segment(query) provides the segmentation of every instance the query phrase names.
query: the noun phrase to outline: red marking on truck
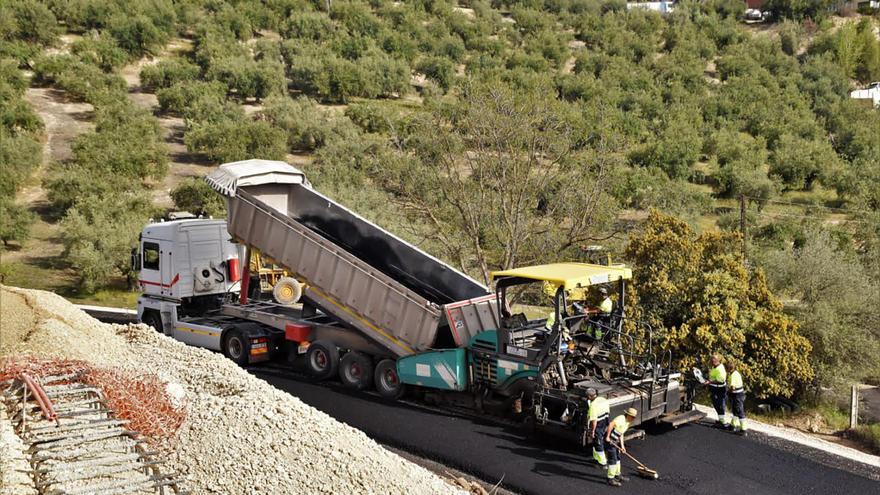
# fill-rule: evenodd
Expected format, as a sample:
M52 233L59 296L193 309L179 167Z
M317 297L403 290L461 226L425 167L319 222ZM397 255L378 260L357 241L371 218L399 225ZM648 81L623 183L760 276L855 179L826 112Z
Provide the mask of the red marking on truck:
M170 284L163 284L155 282L147 281L143 280L139 280L140 285L150 285L159 286L165 288L170 288L176 284L180 280L179 274L176 274L172 280Z

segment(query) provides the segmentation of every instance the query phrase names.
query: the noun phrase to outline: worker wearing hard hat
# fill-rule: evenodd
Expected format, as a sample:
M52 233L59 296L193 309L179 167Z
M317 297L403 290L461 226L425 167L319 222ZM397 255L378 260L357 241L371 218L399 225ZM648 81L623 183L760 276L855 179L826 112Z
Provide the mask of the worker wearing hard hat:
M743 378L737 369L737 365L734 360L729 363L730 372L728 376L727 386L730 396L733 413L732 424L734 432L741 435L745 435L747 429L744 408L745 393L744 389Z
M603 467L607 467L607 459L605 451L605 438L610 418L610 407L608 401L605 397L599 397L595 388L588 388L586 392L586 396L589 401L587 430L589 433L589 440L592 445L592 456L598 465Z
M710 358L711 369L709 370L707 383L709 387L710 394L713 406L717 414L718 418L715 425L724 428L729 428L730 420L726 410L727 373L724 365L721 361L721 357L717 354L713 354Z
M621 474L621 470L620 453L626 453L624 437L625 433L637 416L637 412L635 408L630 407L623 414L616 417L610 422L605 437L607 455L607 476L608 484L614 486L621 486L621 481L628 481Z

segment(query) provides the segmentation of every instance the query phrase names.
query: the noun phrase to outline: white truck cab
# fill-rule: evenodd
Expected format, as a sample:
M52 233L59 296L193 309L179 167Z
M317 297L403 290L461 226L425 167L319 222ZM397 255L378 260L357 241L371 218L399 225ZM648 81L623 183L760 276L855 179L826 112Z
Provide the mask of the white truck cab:
M215 328L202 328L179 321L179 317L185 316L181 308L211 306L228 294L238 292L240 286L242 246L234 243L229 234L225 220L201 219L188 219L148 224L142 231L137 252L133 258L134 267L140 274L138 283L142 292L138 300L138 319L152 326L165 334L192 344L220 350L220 332Z

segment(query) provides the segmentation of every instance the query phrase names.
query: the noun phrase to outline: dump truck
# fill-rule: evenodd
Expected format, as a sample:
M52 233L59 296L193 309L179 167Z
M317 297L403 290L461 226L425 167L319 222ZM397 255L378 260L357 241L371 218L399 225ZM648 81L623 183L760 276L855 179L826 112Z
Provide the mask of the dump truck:
M665 367L650 353L653 336L625 328L623 284L632 276L627 267L581 263L560 263L492 273L494 291L315 190L301 171L283 162L248 160L222 165L205 180L227 199L227 220L202 219L152 223L144 228L135 258L143 292L137 304L140 320L183 342L221 351L240 364L256 363L278 357L299 362L317 379L337 378L348 387L374 390L387 399L399 398L408 388L424 400L488 414L512 416L529 424L580 438L586 388L593 387L611 400L613 412L634 406L641 412L637 421L666 420L676 424L693 419L686 390L668 362ZM251 257L255 255L286 270L299 283L300 301L295 305L249 299ZM521 313L513 314L507 292L510 288L535 283L552 290L555 323L547 328L546 319L530 320ZM617 316L610 321L593 321L568 309L570 293L586 293L601 285L618 288ZM605 338L587 340L577 328L604 329Z

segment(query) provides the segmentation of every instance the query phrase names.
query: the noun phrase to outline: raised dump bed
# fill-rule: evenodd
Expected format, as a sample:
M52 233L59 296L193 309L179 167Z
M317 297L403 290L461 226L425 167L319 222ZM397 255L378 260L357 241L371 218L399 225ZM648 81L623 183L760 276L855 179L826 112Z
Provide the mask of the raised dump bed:
M249 160L224 165L205 179L228 199L228 227L230 234L240 242L257 249L295 274L304 284L304 299L350 327L359 330L396 356L403 356L438 347L461 347L478 331L497 327L494 295L476 281L365 219L312 189L302 172L285 163L261 160Z

